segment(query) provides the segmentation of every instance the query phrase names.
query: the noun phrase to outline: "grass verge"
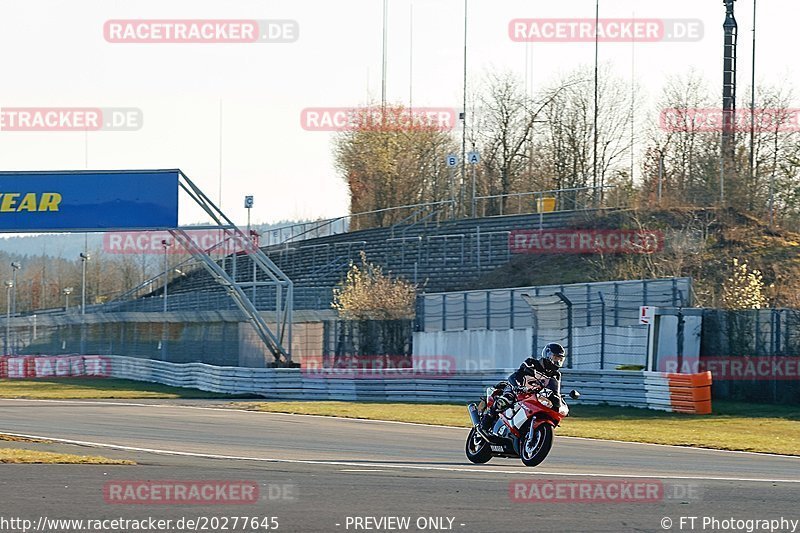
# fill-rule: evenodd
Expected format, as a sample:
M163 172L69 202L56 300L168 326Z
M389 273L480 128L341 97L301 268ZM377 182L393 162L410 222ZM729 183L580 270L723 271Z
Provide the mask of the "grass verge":
M558 435L613 440L792 455L800 455L800 406L760 405L745 403L715 401L713 414L700 416L624 407L573 405L571 416L565 419L558 430ZM466 427L470 425L465 405L394 403L331 402L266 402L233 404L239 407L262 411L332 416Z
M152 383L118 379L104 378L60 378L58 379L35 379L31 380L9 379L0 379L0 398L51 399L211 399L221 398L230 399L234 396L208 392L195 389L173 387Z
M7 464L82 464L105 465L134 465L135 463L131 461L110 459L98 456L86 456L38 451L23 449L0 448L0 463Z
M14 442L37 443L50 443L51 441L44 440L40 439L35 439L24 437L19 437L11 435L0 434L0 441Z

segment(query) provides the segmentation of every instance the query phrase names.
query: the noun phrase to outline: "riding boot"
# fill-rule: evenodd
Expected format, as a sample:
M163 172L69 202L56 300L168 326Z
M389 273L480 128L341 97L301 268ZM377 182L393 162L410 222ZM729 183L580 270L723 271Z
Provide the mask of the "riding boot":
M481 426L481 430L488 434L491 433L495 423L497 419L497 413L493 409L489 408L482 416Z

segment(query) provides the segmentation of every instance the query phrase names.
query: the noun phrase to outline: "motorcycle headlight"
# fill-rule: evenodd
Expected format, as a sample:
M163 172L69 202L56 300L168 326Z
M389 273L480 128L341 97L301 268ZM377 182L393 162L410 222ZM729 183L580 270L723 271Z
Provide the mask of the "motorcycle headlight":
M538 400L541 404L548 408L552 408L554 406L553 405L552 401L545 397L539 397Z

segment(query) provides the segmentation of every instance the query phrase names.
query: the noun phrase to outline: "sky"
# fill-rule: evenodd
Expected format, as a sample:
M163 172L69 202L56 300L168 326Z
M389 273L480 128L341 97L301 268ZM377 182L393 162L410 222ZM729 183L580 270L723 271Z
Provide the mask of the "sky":
M382 0L141 0L131 1L109 0L4 0L0 5L0 44L3 62L0 108L132 108L142 122L128 131L0 131L0 168L6 170L115 169L180 168L236 222L245 225L244 195L254 195L253 223L333 217L348 213L348 192L333 163L333 132L305 130L300 121L306 108L348 108L381 100ZM388 0L387 100L419 107L460 108L462 91L464 42L464 0ZM479 85L488 72L514 71L532 92L581 65L594 64L594 43L554 42L519 43L509 38L509 21L520 18L592 19L595 0L468 0L467 73L470 87ZM652 108L666 78L694 68L705 76L710 86L721 91L723 2L719 0L599 0L601 18L694 19L702 23L703 37L692 42L600 43L599 58L621 77L637 81L644 102ZM290 20L299 34L285 42L229 43L168 43L110 42L103 30L109 20ZM800 86L800 74L791 42L800 10L797 0L773 0L758 2L757 81ZM744 91L750 80L753 0L736 1L739 30L739 88ZM181 206L180 223L201 222L205 216L186 202Z

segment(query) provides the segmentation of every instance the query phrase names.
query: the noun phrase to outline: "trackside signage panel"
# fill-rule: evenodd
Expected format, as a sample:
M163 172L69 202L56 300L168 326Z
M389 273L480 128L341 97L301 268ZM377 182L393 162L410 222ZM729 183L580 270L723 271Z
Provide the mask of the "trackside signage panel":
M117 229L165 229L178 227L178 170L159 171L67 172L0 172L0 232L104 230Z

